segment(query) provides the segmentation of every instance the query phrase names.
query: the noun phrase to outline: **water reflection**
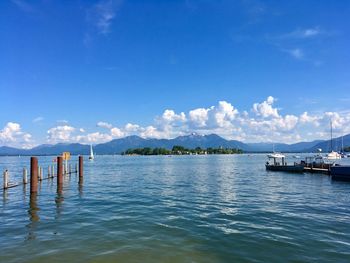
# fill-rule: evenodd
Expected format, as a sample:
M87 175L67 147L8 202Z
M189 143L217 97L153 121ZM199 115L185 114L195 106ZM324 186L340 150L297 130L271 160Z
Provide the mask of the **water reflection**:
M79 177L78 189L79 193L79 197L82 198L83 196L83 181L84 181L83 177Z
M57 189L57 194L55 199L56 207L56 217L55 217L56 219L60 218L60 216L62 212L63 209L62 206L64 199L62 187L62 185L59 185Z
M7 202L8 200L8 190L7 189L3 189L3 205L4 207Z
M22 190L23 196L23 201L26 201L27 193L26 184L23 184Z
M38 212L40 210L37 204L37 193L31 193L30 196L29 207L28 211L29 219L29 224L27 225L28 231L28 235L26 239L28 240L32 240L36 239L36 236L35 231L37 227L37 225L40 219Z

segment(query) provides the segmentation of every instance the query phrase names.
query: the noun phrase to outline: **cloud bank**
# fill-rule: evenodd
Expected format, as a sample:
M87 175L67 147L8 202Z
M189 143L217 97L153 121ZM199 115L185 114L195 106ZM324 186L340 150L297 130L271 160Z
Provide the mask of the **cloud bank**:
M277 100L272 96L268 96L265 100L253 104L249 110L240 111L232 103L225 101L219 101L215 106L196 108L186 112L177 112L172 109L165 109L161 115L155 117L152 124L144 126L134 123L128 123L123 126L117 127L110 122L99 121L92 127L75 127L68 123L60 124L47 130L47 143L69 143L73 142L86 143L101 143L131 135L136 135L146 138L173 138L182 135L186 135L195 132L199 134L208 134L215 133L227 139L233 139L245 142L273 142L294 143L300 141L308 141L316 139L329 139L330 120L332 122L335 137L350 133L350 112L326 112L315 114L304 112L300 115L288 114L282 114L280 109L276 106ZM20 124L13 122L8 122L0 132L0 143L6 145L27 147L33 143L32 136L28 133L21 131Z

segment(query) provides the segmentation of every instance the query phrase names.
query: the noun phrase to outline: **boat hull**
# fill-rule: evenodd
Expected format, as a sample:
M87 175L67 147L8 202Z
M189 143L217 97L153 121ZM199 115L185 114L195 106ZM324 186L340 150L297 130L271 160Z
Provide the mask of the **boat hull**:
M304 171L304 166L300 165L266 165L266 170L273 171L279 171L295 173L303 173Z
M332 177L333 180L339 180L346 181L350 181L350 168L349 164L348 166L338 165L340 166L336 165L330 168L330 173Z

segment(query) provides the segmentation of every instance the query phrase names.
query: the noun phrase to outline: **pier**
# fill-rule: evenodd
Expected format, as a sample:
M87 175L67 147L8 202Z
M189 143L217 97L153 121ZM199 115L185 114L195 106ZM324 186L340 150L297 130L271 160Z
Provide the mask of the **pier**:
M53 179L55 176L57 179L57 187L58 189L62 188L63 182L63 176L74 174L79 174L79 181L83 182L82 181L83 175L83 156L78 156L78 163L75 164L75 169L71 168L73 167L68 161L70 158L70 154L69 157L65 156L58 156L54 159L57 163L56 167L58 167L55 174L55 164L49 165L47 168L47 172L45 177L43 167L39 165L38 158L36 157L30 157L30 193L32 194L38 192L38 183L44 180ZM23 180L20 182L14 182L10 181L11 171L6 168L3 172L3 189L4 191L9 188L16 187L21 185L25 187L28 183L28 172L26 167L23 168ZM65 160L65 165L63 164L63 160Z
M304 172L313 173L317 173L321 174L330 175L330 170L325 168L308 167L307 167L308 166L304 167Z

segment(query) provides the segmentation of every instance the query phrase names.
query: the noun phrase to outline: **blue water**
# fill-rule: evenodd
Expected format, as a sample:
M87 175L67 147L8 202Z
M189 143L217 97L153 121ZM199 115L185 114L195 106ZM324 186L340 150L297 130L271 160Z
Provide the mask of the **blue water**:
M213 156L135 156L97 156L93 162L85 161L84 180L80 185L75 174L65 177L62 193L57 193L56 178L40 182L38 195L30 198L28 186L20 186L6 190L0 196L0 262L232 262L350 262L350 183L332 182L328 176L313 174L291 174L264 171L265 155L217 155ZM9 169L11 181L21 181L23 166L29 167L29 157L0 157L0 170ZM52 157L39 157L39 162L47 173L47 165L52 163ZM76 163L76 156L71 162Z

